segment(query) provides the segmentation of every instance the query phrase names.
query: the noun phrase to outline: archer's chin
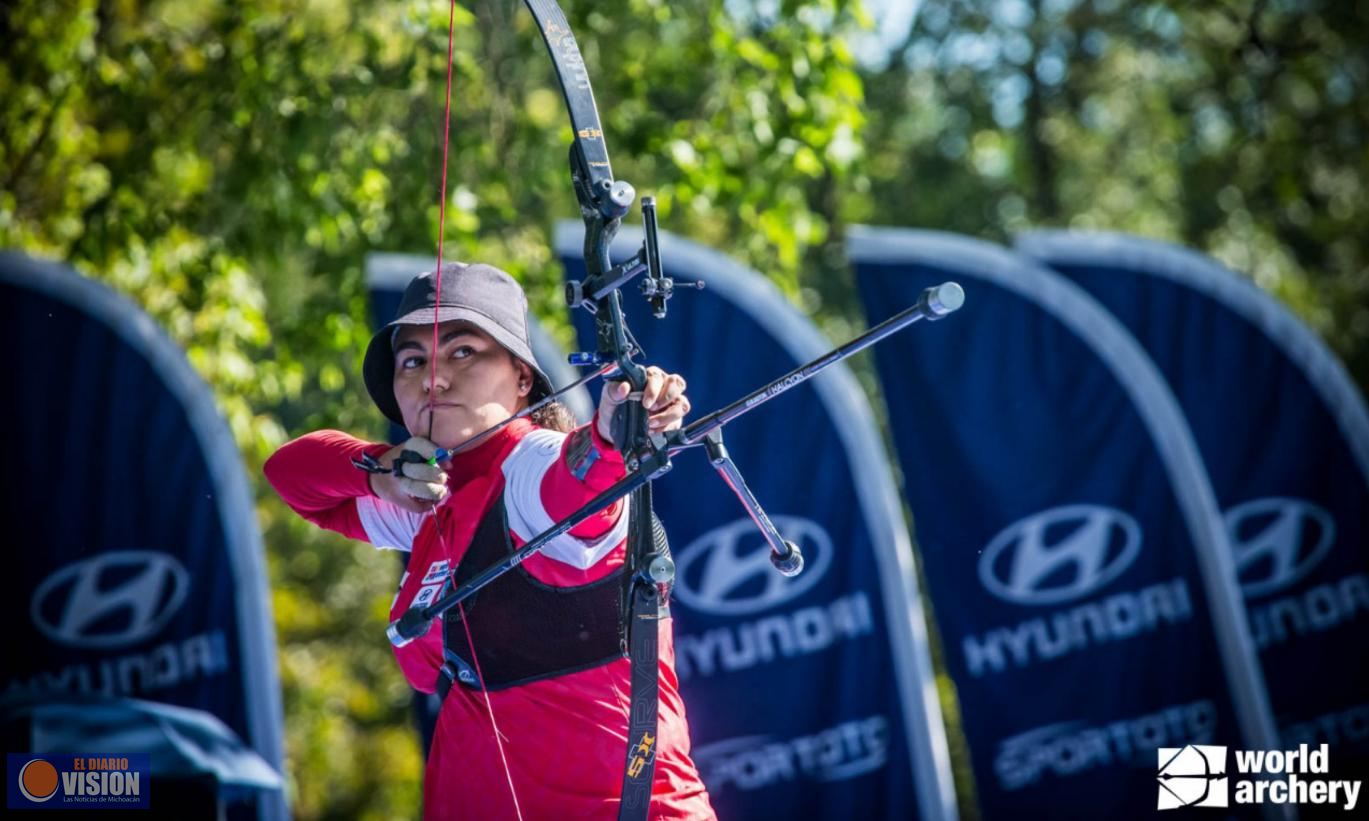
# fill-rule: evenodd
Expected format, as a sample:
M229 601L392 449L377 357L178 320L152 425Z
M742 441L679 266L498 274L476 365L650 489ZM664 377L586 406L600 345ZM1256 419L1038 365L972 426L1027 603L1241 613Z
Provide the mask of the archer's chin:
M429 439L439 446L450 450L463 444L479 432L472 426L458 423L453 420L445 423L440 413L435 420ZM419 435L427 435L426 424Z

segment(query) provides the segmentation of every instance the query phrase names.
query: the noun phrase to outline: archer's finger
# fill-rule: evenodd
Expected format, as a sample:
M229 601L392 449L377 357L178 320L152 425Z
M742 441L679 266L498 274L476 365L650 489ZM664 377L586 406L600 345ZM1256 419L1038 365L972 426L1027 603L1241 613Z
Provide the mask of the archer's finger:
M658 398L664 382L665 374L659 367L649 366L645 370L645 379L642 391L642 403L649 410Z
M621 404L628 396L631 392L631 387L628 382L620 381L609 381L604 384L603 390L601 393L601 404L606 404L610 406L615 406Z
M666 407L678 399L684 392L686 385L684 378L677 374L667 374L662 369L655 367L647 368L647 382L643 392L643 404L649 410L656 410Z
M654 404L649 407L652 411L666 408L674 404L684 397L686 383L683 377L677 374L668 374L665 378L661 391Z
M447 474L437 465L424 462L405 461L396 464L396 468L402 478L445 486L447 479Z
M406 450L413 451L417 453L425 459L430 459L434 457L438 449L436 444L425 438L416 436L408 439L400 446L401 451Z
M420 481L406 477L401 477L399 481L403 492L413 498L430 502L441 502L447 494L447 487L443 484Z
M648 418L649 429L653 432L662 432L675 429L681 426L683 420L692 407L688 399L682 396L659 412L651 414Z

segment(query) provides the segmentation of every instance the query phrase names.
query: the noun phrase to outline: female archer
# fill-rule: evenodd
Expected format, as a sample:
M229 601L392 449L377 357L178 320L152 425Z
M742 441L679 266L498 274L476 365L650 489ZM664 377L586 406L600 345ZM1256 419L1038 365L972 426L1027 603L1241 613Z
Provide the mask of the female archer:
M378 547L411 552L390 617L430 602L559 521L625 474L624 461L614 444L611 420L617 407L630 400L627 383L606 382L594 421L576 429L566 408L554 402L525 417L507 421L552 392L529 347L525 295L510 275L489 265L450 263L409 283L394 321L374 336L365 354L363 380L381 412L414 435L399 447L366 442L337 431L312 432L281 447L265 464L265 475L286 503L308 521ZM450 612L424 636L394 651L401 668L414 688L443 697L424 776L424 817L429 819L614 818L618 813L627 739L631 667L620 647L620 592L628 523L626 498L582 522ZM660 620L659 717L651 819L714 818L712 807L689 753L688 729L674 669L670 621ZM641 398L653 433L678 428L690 408L683 378L651 367Z

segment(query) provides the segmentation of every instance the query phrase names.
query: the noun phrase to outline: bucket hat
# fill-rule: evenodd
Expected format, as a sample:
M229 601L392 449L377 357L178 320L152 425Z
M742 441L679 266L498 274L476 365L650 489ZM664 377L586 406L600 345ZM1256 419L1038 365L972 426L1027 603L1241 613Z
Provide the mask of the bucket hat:
M534 383L528 400L535 402L552 392L550 380L537 363L530 345L526 296L517 282L507 272L487 264L469 264L453 262L442 265L440 303L438 299L436 274L426 273L416 276L406 287L394 319L373 336L367 348L363 364L363 378L370 396L385 416L400 426L405 424L393 391L394 365L393 340L399 325L427 325L454 320L466 320L483 331L532 369Z

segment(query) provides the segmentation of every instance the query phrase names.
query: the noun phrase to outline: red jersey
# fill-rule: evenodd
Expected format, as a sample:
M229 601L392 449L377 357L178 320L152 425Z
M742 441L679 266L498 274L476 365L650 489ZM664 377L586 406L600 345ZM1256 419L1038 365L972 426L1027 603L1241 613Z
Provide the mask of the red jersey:
M384 548L411 551L408 571L403 576L389 615L395 620L413 605L431 603L461 559L487 510L503 495L512 543L520 545L572 512L623 475L622 457L589 426L577 432L579 443L593 442L593 453L568 454L572 438L519 419L471 450L455 455L447 467L449 496L433 513L413 514L373 496L367 475L350 464L353 457L384 454L390 446L367 443L336 431L319 431L284 445L265 465L266 476L287 504L313 523ZM616 818L626 756L631 667L625 658L604 665L485 693L455 685L442 703L425 772L424 815L426 819L516 819L515 796L523 818ZM689 752L688 728L676 678L670 620L660 621L660 701L657 750L650 819L710 819L715 817ZM537 581L560 588L584 585L607 577L625 563L627 517L625 499L574 527L521 565ZM394 653L408 681L421 692L434 692L443 653L441 624ZM502 737L507 773L493 734L491 715Z

